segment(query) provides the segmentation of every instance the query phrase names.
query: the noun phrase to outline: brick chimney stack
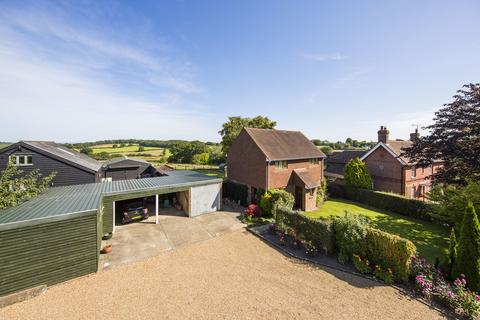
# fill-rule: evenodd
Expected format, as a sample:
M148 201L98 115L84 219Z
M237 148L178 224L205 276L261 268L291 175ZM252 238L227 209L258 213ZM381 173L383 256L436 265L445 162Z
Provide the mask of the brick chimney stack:
M410 141L415 142L420 136L418 130L418 128L416 128L414 133L410 133Z
M382 142L386 144L389 139L389 131L386 126L381 126L379 131L377 132L378 134L378 142Z

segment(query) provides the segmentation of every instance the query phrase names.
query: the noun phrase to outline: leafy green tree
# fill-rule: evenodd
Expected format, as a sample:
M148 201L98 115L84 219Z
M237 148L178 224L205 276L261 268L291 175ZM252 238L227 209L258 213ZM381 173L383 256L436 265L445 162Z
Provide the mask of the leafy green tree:
M205 152L206 153L195 154L192 159L192 163L195 164L201 165L205 165L209 163L209 159L210 157L209 153Z
M93 151L90 147L86 146L82 146L80 149L80 153L82 153L88 155L92 154L93 152Z
M359 157L353 159L348 162L345 168L345 174L344 174L346 185L358 188L365 189L372 189L372 180L366 165Z
M276 122L271 120L267 117L261 116L257 116L253 118L245 118L238 116L233 117L229 117L227 122L222 125L222 130L219 131L219 133L222 137L221 146L222 144L222 152L226 155L233 142L237 137L240 133L242 129L246 127L251 128L272 129L276 127Z
M171 146L170 149L171 155L169 159L170 162L185 163L192 163L193 159L193 156L197 154L208 153L209 149L204 142L196 141L188 142L186 141L179 141Z
M320 150L327 155L331 155L333 152L333 148L329 146L324 146L320 147Z
M38 169L33 170L27 174L22 176L23 171L12 163L9 163L4 171L0 172L0 209L11 207L16 205L37 195L47 189L56 175L55 172L43 178Z
M418 138L415 144L404 152L413 162L417 162L421 166L428 166L436 159L440 159L444 161L441 169L435 175L436 181L447 183L460 184L465 185L469 179L480 180L480 163L479 159L480 149L480 83L475 84L471 83L462 87L453 98L453 102L444 105L440 110L435 113L434 123L426 128L431 134Z
M480 226L474 206L469 202L463 220L458 245L457 256L453 270L453 276L456 277L463 273L466 277L467 281L467 286L474 291L480 291Z
M446 185L448 186L437 185L433 188L428 195L429 199L440 205L433 207L437 214L447 218L451 225L455 226L455 230L460 231L466 208L469 202L471 202L475 208L477 212L480 212L480 182L469 181L466 186L454 185Z
M139 145L138 150L138 152L142 152L145 151L145 147L143 145Z

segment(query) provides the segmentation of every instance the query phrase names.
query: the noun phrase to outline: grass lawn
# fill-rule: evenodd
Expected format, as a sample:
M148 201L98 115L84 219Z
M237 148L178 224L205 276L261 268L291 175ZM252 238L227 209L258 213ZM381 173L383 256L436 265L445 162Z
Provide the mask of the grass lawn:
M221 170L217 169L198 169L194 170L194 171L205 174L205 175L214 177L222 179L224 179L225 175L225 172Z
M373 226L379 229L402 237L410 240L415 244L420 255L434 262L436 257L443 259L447 254L449 239L449 229L439 225L410 218L386 211L384 211L361 204L342 199L328 199L321 208L315 211L304 213L308 216L315 218L325 218L329 216L343 216L346 211L355 214L360 214L365 216L370 219Z

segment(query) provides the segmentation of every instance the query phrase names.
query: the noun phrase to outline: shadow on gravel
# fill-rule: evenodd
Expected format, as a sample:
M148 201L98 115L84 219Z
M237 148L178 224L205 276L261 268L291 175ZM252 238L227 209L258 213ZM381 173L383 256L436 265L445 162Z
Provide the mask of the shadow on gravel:
M291 243L287 242L287 244L282 246L278 242L278 236L268 232L268 226L259 226L261 227L248 228L247 230L257 236L268 245L282 254L295 264L305 265L311 268L319 269L332 275L338 279L358 288L369 288L390 286L383 283L355 272L353 264L347 265L340 264L336 258L323 255L319 255L315 257L308 257L303 250L294 248ZM463 319L452 313L441 306L421 298L408 286L398 285L392 285L396 290L396 295L399 300L407 300L411 301L415 300L440 313L448 319Z

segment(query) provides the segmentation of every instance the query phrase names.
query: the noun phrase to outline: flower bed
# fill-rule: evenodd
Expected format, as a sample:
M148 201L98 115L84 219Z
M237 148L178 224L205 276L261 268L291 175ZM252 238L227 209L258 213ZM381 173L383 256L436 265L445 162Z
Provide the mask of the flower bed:
M414 282L416 291L424 297L437 302L444 306L470 318L474 318L480 314L480 295L466 288L467 280L463 274L452 282L449 282L441 270L428 263L425 259L414 257L412 260L411 276Z

